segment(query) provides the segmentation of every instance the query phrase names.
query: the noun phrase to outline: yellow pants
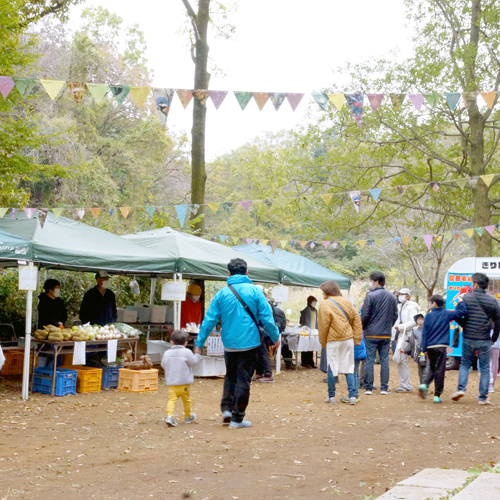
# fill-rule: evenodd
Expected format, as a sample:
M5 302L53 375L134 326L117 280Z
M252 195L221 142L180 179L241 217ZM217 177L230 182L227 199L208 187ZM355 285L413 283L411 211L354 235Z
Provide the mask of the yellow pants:
M175 409L175 405L178 399L181 398L183 402L184 410L184 417L186 418L191 417L191 406L192 400L190 396L190 384L186 385L169 386L169 396L167 406L167 416L174 416Z

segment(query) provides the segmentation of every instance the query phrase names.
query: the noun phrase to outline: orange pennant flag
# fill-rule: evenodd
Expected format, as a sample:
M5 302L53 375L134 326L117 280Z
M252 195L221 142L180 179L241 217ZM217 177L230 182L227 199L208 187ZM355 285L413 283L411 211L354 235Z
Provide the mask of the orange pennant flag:
M493 91L489 91L491 92L480 92L481 95L484 100L490 109L492 109L494 105L495 101L497 97L497 92Z
M120 210L124 218L127 218L130 212L131 208L132 207L119 207Z
M100 208L90 208L90 210L93 215L95 219L97 219L102 209Z
M307 241L299 241L299 243L302 248L303 249L304 249L307 243Z
M252 94L260 110L262 111L262 110L269 98L269 94L268 93L256 92L252 92Z
M186 108L190 102L193 96L192 90L185 90L177 89L176 91L179 98L184 108L185 110Z
M411 237L407 236L406 237L402 237L402 242L406 245L408 245L411 240Z

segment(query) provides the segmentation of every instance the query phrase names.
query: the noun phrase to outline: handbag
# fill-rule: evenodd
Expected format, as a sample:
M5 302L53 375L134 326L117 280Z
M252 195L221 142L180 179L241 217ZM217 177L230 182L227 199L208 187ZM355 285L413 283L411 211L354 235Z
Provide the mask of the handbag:
M228 287L243 307L244 309L251 318L255 324L258 330L260 338L261 344L264 340L264 339L267 335L267 333L263 327L259 325L254 315L248 306L243 300L236 290L234 288L232 285L228 285Z

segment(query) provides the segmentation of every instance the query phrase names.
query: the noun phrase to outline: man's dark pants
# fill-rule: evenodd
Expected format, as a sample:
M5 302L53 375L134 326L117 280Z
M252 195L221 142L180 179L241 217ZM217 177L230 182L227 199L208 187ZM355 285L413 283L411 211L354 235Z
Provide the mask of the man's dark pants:
M381 368L381 372L380 376L381 380L380 391L388 391L389 375L389 356L391 339L390 337L384 338L375 338L365 337L365 342L367 354L365 369L365 390L373 390L374 376L374 364L377 352L379 353Z
M249 350L232 352L225 351L224 357L225 357L226 370L221 408L222 412L227 411L232 413L231 421L239 423L243 420L249 400L251 379L255 370L257 355L257 347Z
M270 340L266 335L262 341L260 346L257 348L257 352L256 373L261 376L268 377L272 377L272 370L271 359L269 351L269 345L273 345Z

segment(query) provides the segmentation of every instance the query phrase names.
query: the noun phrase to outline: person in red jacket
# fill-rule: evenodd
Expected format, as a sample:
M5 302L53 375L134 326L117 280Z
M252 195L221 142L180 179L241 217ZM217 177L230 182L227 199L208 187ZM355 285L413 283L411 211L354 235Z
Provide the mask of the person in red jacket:
M185 328L188 323L195 323L196 325L200 325L202 321L202 309L200 300L202 291L200 286L193 284L189 285L186 299L183 303L182 301L181 310L181 318L180 327Z

